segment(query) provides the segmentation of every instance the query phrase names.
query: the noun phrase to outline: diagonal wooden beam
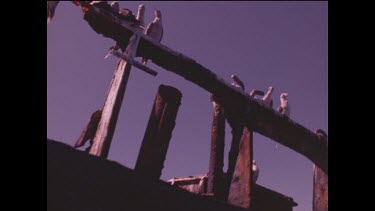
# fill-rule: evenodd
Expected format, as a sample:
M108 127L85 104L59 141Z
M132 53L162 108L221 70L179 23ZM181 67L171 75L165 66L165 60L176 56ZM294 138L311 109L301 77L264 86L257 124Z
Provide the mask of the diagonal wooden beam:
M118 117L121 107L130 73L131 68L130 64L122 60L120 60L115 71L109 90L108 95L104 104L102 111L102 116L98 125L92 145L90 149L89 154L105 158L109 157L108 156L110 147L116 126Z
M159 43L154 42L147 36L140 34L139 46L136 56L148 58L155 64L188 80L196 84L216 96L219 103L234 117L244 124L248 129L263 135L305 156L322 169L328 176L328 145L322 141L318 136L306 128L296 122L265 106L260 102L252 98L242 91L233 89L230 85L211 71L194 60L186 56ZM83 17L96 32L106 37L112 38L121 45L126 45L126 37L130 37L133 33L137 33L137 28L115 16L111 11L103 9L98 6L88 6L88 10Z

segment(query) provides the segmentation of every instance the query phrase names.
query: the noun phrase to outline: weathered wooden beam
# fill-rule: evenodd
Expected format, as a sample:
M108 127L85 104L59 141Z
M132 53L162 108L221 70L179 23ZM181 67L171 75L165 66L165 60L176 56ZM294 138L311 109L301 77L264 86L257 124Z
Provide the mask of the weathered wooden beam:
M169 144L175 124L177 114L181 101L182 95L180 91L170 86L160 85L156 96L147 127L136 163L135 167L135 171L140 172L148 177L152 179L159 179L161 175Z
M328 211L328 175L323 172L320 168L315 165L314 166L314 172L313 181L314 179L313 186L313 211Z
M245 208L250 208L251 202L251 190L253 185L252 180L253 175L252 171L253 149L253 132L245 128L240 144L240 149L235 169L231 183L229 191L228 199L228 203L234 205L239 206Z
M199 86L218 97L218 102L230 113L246 126L253 131L261 134L305 156L321 168L324 172L328 174L328 146L320 141L318 136L306 128L272 109L265 106L260 102L241 91L234 89L222 79L199 63L192 59L159 43L153 41L148 37L144 35L140 35L139 47L136 56L144 57L149 59L157 65L167 70L177 74ZM84 18L94 30L98 33L115 40L122 45L126 45L126 37L130 37L133 33L137 33L135 27L125 23L118 18L109 11L106 11L95 6L91 6L85 14Z
M136 67L141 70L153 76L156 76L158 73L150 68L131 58L116 51L111 51L110 54L120 59L124 60L129 63L135 67Z
M211 96L211 100L213 104L214 111L212 124L210 153L208 177L207 182L208 182L207 187L208 193L212 194L216 197L220 198L223 194L223 180L224 178L223 173L224 157L225 135L225 116L223 107L219 104L214 101L213 96Z
M117 122L118 117L128 81L131 68L131 65L124 61L120 60L115 71L104 106L102 110L102 116L100 121L91 147L89 153L90 154L106 158L108 157L109 150Z

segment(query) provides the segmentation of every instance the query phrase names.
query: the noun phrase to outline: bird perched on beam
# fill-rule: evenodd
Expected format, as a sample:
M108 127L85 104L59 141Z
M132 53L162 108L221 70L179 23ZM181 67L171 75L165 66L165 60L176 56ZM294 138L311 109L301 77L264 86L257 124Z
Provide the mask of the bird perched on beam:
M55 13L55 10L57 6L59 3L59 1L47 1L47 23L51 23L50 22L52 19Z
M114 1L110 3L111 8L115 11L118 12L119 12L120 7L119 9L119 3L116 1Z
M253 90L248 94L252 97L255 98L256 95L264 96L265 93L263 91L257 90Z
M267 93L266 93L262 99L264 103L268 106L272 108L273 106L273 102L271 98L271 95L274 89L271 85L268 89Z
M139 22L139 26L144 27L144 20L145 6L142 4L141 3L138 7L137 16L136 18Z
M277 109L277 111L289 117L290 115L290 107L288 103L288 100L286 98L288 95L288 93L282 93L280 96L280 100L281 104Z
M153 10L155 10L154 15L155 13L155 19L148 25L146 29L145 34L157 42L161 42L163 35L162 16L160 11L156 9ZM147 58L143 58L142 61L142 62L145 66L148 60Z
M130 22L131 21L135 22L138 25L144 27L144 16L145 8L142 4L138 6L137 16L135 19L135 17L132 12L132 11L126 8L121 8L120 10L119 3L116 1L114 1L110 3L110 5L113 10L121 16L118 17L124 18L128 18ZM110 47L110 50L114 50L117 51L120 47L120 46L117 42L114 46ZM110 55L108 54L107 54L106 58Z
M234 85L235 87L240 89L243 90L245 89L243 82L234 74L232 74L231 77L233 79L235 83L232 83L233 87Z

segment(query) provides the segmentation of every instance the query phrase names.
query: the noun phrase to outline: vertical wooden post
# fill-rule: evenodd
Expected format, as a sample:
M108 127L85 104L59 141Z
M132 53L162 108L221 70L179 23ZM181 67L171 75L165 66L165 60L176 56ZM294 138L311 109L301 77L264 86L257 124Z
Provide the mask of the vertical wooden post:
M102 111L102 115L94 138L93 140L93 144L90 149L89 154L107 158L108 156L110 145L112 140L121 106L125 92L131 68L131 65L124 61L120 60L115 71L109 90L109 92Z
M239 206L245 208L250 208L251 197L252 179L253 175L252 171L253 149L253 132L245 128L240 144L240 149L235 169L229 190L228 203L234 205Z
M314 172L313 181L314 179L313 186L313 211L328 211L328 175L316 165L314 165Z
M232 138L231 145L228 158L228 166L226 174L225 188L224 192L225 196L224 196L226 200L228 197L230 187L237 160L238 157L240 141L244 130L244 125L240 123L238 119L232 117L232 115L227 114L226 118L229 124L232 129L231 134L232 132ZM245 89L244 83L234 74L232 74L231 77L234 81L233 86L240 90L244 91Z
M157 93L147 127L136 163L135 170L152 179L159 179L161 175L167 151L174 127L177 114L181 101L182 95L180 91L170 86L160 85Z
M213 102L214 112L212 126L211 139L210 156L209 165L207 191L215 196L220 198L223 192L223 174L224 156L225 134L225 121L224 110L222 106L214 101L213 97L211 95L211 101Z

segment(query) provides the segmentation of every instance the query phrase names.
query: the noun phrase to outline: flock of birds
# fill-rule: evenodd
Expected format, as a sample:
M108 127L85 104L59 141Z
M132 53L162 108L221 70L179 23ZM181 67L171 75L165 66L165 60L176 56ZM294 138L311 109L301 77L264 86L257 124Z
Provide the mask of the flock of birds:
M273 107L273 100L271 99L271 95L274 90L275 89L271 86L270 86L265 94L263 91L257 90L253 90L248 94L252 97L257 99L256 96L257 95L263 96L261 99L264 105L271 108ZM288 95L288 93L282 93L280 96L280 104L277 109L277 111L289 118L290 114L290 104L289 106L288 101L286 98ZM234 74L230 76L234 81L231 85L238 89L244 91L245 89L244 83ZM252 170L253 174L253 183L256 183L257 179L258 179L260 170L258 166L257 165L255 160L253 160Z
M144 22L145 6L141 4L138 7L137 15L135 16L132 11L126 8L120 8L118 1L112 1L109 5L107 1L89 1L91 5L98 4L108 4L119 16L135 23L140 27L145 29L145 34L156 42L160 43L163 37L163 33L162 16L160 11L154 8L154 13L155 17L153 21L145 28L144 27ZM264 104L265 105L271 108L273 107L273 100L271 99L271 95L274 89L271 85L265 94L261 91L257 90L252 90L249 95L254 98L258 95L263 96L261 99ZM276 110L287 117L291 116L290 115L290 106L287 99L288 93L282 93L280 96L280 104ZM55 13L55 10L60 1L47 1L47 24L51 21ZM234 81L233 86L244 91L244 84L234 73L231 77ZM255 183L259 175L259 168L256 164L256 160L253 160L253 182ZM319 129L315 133L322 139L327 140L328 135L323 130ZM117 50L121 47L116 43L115 45L110 48L110 50ZM147 63L147 58L142 58L142 62L145 66ZM77 1L73 1L74 4L78 5L81 4Z
M145 29L145 35L149 36L153 41L160 43L163 37L163 33L162 16L161 11L154 8L154 13L155 17L153 21L145 28L144 28L144 22L145 6L141 4L138 7L137 15L135 16L131 10L126 8L120 8L119 1L112 1L109 5L107 1L89 1L91 5L97 4L101 4L106 7L111 8L115 15L119 17L134 23L143 29ZM47 24L51 21L55 13L56 8L60 1L47 1ZM117 50L121 47L116 43L114 46L110 47L110 50ZM147 58L142 58L143 65L146 65L148 60ZM72 1L77 5L81 4L76 1Z
M254 98L256 98L256 95L263 95L262 102L267 106L271 108L273 107L273 100L271 99L271 95L274 90L275 89L271 86L270 86L265 94L261 91L257 90L252 90L249 95ZM280 96L280 104L277 109L277 111L284 115L288 117L290 116L290 104L289 106L288 101L286 98L288 95L288 93L282 93ZM234 83L232 83L232 87L233 86L243 91L244 91L244 85L242 81L234 74L230 77L233 79Z

